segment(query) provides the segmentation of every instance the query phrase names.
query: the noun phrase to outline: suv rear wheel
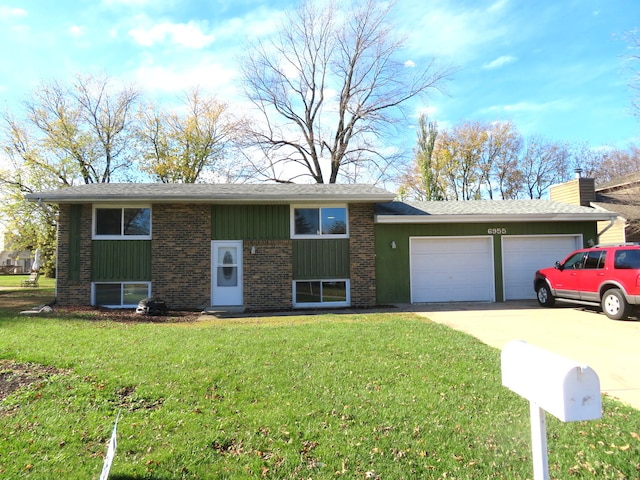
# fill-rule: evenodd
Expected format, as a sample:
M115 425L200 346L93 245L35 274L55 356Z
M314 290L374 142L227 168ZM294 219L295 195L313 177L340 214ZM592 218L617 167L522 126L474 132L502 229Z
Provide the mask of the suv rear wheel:
M627 302L625 297L621 290L616 288L614 288L606 291L602 298L601 303L602 310L608 318L615 320L619 320L628 318L631 312L631 308Z
M537 298L538 302L541 306L548 307L552 307L555 303L555 298L552 294L548 285L542 283L537 290Z

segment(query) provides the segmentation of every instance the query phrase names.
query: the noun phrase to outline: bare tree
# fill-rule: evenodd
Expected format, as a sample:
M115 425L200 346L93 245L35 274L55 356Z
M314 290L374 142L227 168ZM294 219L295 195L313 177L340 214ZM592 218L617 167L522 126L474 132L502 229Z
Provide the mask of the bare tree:
M472 200L484 198L494 199L541 198L552 184L566 181L571 175L572 150L565 144L546 140L538 136L529 138L524 149L522 136L511 122L494 122L464 121L448 129L438 131L433 146L431 157L432 178L437 178L438 188L442 194L441 198L429 198L433 200ZM413 168L403 176L400 193L403 198L428 199L423 181L425 173L416 157ZM421 134L419 134L417 152L423 151L427 139L425 126L421 124Z
M139 135L144 161L143 170L164 183L195 183L207 174L212 178L228 180L231 174L230 166L224 162L229 159L229 152L234 145L241 123L231 115L228 105L214 98L202 96L198 89L193 89L185 98L186 111L183 113L159 111L151 105L142 110Z
M522 138L516 127L510 122L498 122L491 125L488 136L486 150L488 169L487 189L490 198L494 199L494 182L501 199L517 199L522 185L522 173L518 166L519 158L522 148Z
M520 163L523 174L524 187L529 198L534 199L542 198L549 186L566 181L570 178L570 152L566 145L545 140L538 136L529 138Z
M41 84L24 103L24 115L21 119L7 111L0 118L0 147L11 167L0 171L0 193L3 199L0 209L15 246L25 248L41 248L45 257L45 265L52 266L55 247L55 227L57 207L24 201L24 194L73 185L78 182L89 183L109 182L117 175L126 176L135 157L130 145L132 138L132 109L138 99L138 92L131 87L113 89L107 77L78 76L73 84L65 85L55 82Z
M5 114L5 122L12 131L19 131L32 138L32 146L38 150L39 155L17 149L14 153L21 155L25 161L39 161L43 168L50 170L63 169L66 182L78 179L85 183L108 183L117 172L125 173L129 168L134 157L129 147L132 136L133 107L138 100L139 94L132 86L114 90L108 77L78 76L72 85L63 85L56 81L41 84L24 103L26 117L22 122Z
M406 101L440 88L454 70L450 68L437 69L432 61L423 66L413 68L398 59L404 40L397 38L389 20L392 4L366 0L349 10L350 3L329 2L321 5L313 0L307 0L288 16L275 37L263 42L259 41L247 48L250 53L242 60L246 94L261 115L251 130L251 138L270 163L260 171L266 178L278 181L290 181L307 176L317 183L335 183L339 177L351 182L364 170L384 173L389 167L388 161L379 151L380 139L391 132L389 127L401 116Z
M580 145L575 148L574 156L575 167L582 169L584 175L595 179L597 184L605 183L623 177L640 172L640 148L636 145L630 145L625 149L614 148L593 150L587 145Z
M484 124L480 122L471 122L467 121L454 126L451 130L442 131L439 135L436 151L437 167L442 172L446 179L446 199L453 200L472 200L481 198L482 193L481 189L485 178L484 152L487 138L487 131Z

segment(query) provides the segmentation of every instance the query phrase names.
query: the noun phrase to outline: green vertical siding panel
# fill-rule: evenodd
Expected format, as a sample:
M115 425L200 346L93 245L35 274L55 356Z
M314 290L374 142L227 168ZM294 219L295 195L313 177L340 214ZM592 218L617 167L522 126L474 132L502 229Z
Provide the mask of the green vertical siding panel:
M392 303L410 303L409 238L409 225L376 225L375 232L376 276L376 287L377 303L381 305ZM391 242L395 242L396 248L391 247Z
M237 239L250 240L277 240L290 238L290 210L288 205L213 205L212 210L212 240L233 240Z
M78 281L80 278L80 258L81 248L80 243L81 221L81 217L82 205L75 205L70 205L69 243L69 257L68 272L69 280L74 281Z
M305 239L305 240L293 240L293 275L295 280L308 279L345 279L349 278L349 239Z
M494 223L458 224L375 224L376 274L377 300L378 304L394 303L410 303L410 262L409 237L448 236L487 236L489 229L505 229L508 236L519 235L582 234L585 247L589 240L597 238L597 222L534 222L518 223L492 222ZM497 301L503 301L503 280L502 269L501 236L493 234L494 250L495 289ZM391 242L396 242L396 249L391 248Z
M92 281L151 281L151 240L100 240L92 243Z
M503 274L502 265L503 267L502 256L502 246L501 235L493 235L493 244L494 266L494 277L495 295L495 299L498 303L504 301Z

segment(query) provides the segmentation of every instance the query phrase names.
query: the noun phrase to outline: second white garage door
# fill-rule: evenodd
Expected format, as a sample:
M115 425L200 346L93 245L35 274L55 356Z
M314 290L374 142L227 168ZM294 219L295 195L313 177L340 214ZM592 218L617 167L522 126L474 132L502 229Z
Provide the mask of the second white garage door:
M411 301L415 303L466 301L495 301L492 237L416 237L410 239Z
M535 271L539 269L553 266L555 261L562 260L572 251L580 247L582 238L578 235L554 235L546 236L541 235L537 236L524 236L502 237L504 292L505 300L533 299L537 298L533 289L533 279Z

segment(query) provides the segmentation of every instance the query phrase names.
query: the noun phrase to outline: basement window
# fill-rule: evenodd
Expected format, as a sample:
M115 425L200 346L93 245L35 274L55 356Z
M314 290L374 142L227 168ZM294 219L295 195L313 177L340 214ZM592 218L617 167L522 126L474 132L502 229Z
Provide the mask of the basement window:
M304 280L294 281L294 307L326 307L349 306L350 302L349 285L349 280L314 280L310 281Z
M150 297L150 292L151 286L149 282L106 282L104 283L94 283L92 286L92 305L115 308L135 308L141 300Z

